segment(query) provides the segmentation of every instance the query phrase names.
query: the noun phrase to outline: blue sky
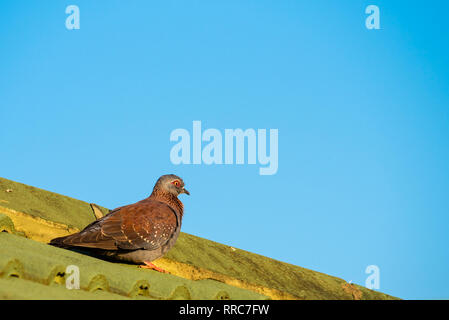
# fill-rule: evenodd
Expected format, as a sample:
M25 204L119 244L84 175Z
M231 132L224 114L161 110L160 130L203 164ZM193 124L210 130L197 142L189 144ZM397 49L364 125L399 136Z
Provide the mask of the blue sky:
M131 203L148 196L158 176L172 172L182 176L192 196L181 196L186 208L182 231L336 276L364 285L368 264L380 267L380 291L408 299L449 299L449 254L448 245L449 202L449 30L446 17L449 5L444 1L385 1L35 1L1 1L0 13L0 176L112 208ZM203 128L279 129L279 170L274 176L259 176L258 165L173 165L170 161L170 132L178 127L192 131L192 121L201 120ZM365 29L365 8L372 3L380 7L381 30ZM79 5L81 18L79 31L65 29L66 6Z

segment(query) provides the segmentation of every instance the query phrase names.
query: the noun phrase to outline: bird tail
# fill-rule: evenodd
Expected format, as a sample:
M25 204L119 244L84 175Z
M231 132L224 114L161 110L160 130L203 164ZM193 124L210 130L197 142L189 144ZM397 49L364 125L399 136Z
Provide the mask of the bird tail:
M50 240L49 245L50 245L62 248L66 248L68 247L64 242L64 240L68 238L70 236L62 236L64 237L53 238L55 239Z

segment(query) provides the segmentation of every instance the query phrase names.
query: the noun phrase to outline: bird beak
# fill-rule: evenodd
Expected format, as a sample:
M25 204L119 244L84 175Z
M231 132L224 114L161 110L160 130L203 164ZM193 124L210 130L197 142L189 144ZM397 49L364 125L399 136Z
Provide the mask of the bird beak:
M184 193L188 195L190 195L189 191L187 189L183 188L182 191L182 193Z

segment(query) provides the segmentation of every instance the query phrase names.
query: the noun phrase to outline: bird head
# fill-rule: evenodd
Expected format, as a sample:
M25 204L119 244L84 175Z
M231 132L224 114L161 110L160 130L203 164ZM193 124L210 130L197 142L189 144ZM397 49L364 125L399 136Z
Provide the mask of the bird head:
M183 193L190 195L190 193L185 189L185 185L182 179L179 177L175 175L171 174L167 175L164 175L160 177L156 183L155 188L156 190L156 188L162 191L170 193L176 196Z

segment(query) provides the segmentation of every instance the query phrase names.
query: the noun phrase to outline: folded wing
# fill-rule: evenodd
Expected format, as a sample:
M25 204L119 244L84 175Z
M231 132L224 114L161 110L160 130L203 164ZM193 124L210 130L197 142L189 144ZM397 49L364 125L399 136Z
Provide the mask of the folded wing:
M135 250L140 249L153 250L165 244L172 236L180 222L175 211L171 207L164 203L155 200L147 199L134 204L118 208L114 210L102 218L92 223L80 232L69 236L53 239L50 244L67 247L82 247L109 250Z

